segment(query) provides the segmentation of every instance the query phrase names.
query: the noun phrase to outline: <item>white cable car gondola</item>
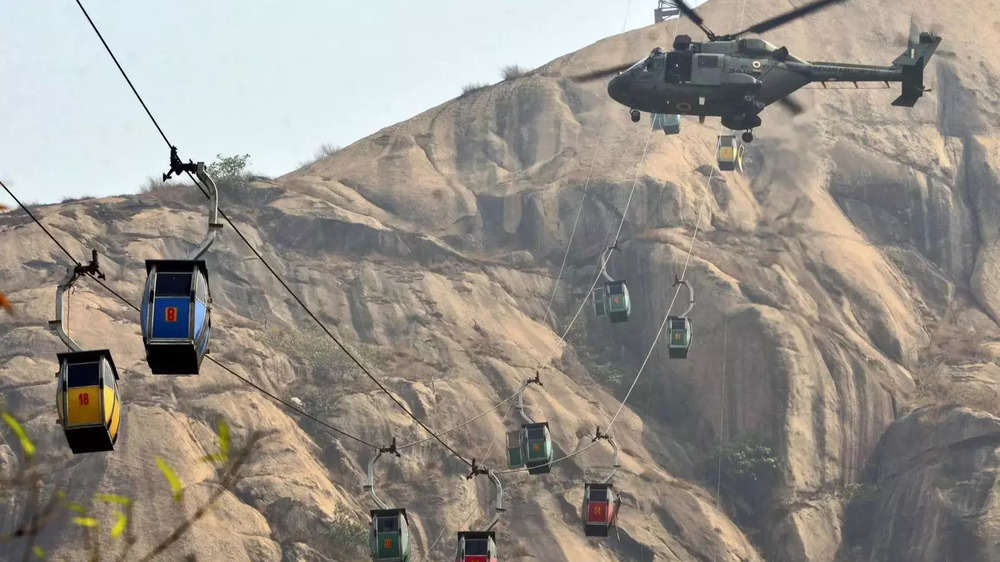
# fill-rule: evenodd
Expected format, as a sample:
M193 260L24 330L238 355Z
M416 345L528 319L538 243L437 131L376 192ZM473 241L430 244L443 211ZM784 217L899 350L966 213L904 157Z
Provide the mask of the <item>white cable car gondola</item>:
M119 432L121 421L121 398L117 383L119 375L108 349L82 350L68 334L68 315L64 315L64 306L69 307L69 292L77 278L83 274L94 274L103 279L98 267L96 250L90 263L86 266L77 266L70 269L67 276L59 285L56 296L56 319L50 322L50 327L72 351L58 354L59 367L56 400L58 420L63 429L69 446L74 454L113 451Z
M214 181L208 175L202 162L183 164L177 156L176 148L171 148L171 169L164 179L175 173L194 171L201 182L209 191L210 198L208 231L202 242L183 260L146 260L147 277L140 312L142 336L149 366L153 374L198 374L203 357L207 353L210 336L212 300L208 279L208 268L202 257L213 243L222 224L218 222L218 192Z

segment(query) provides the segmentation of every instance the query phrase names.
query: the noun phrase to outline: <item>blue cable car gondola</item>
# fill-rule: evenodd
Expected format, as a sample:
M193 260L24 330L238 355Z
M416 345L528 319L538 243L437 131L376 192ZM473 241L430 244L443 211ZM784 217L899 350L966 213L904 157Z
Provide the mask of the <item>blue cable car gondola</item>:
M141 309L142 333L150 369L155 374L197 374L203 357L207 350L211 328L211 302L205 260L146 260L147 280Z
M689 296L689 304L687 310L678 316L668 316L668 323L669 337L668 352L670 358L686 358L691 345L693 341L693 328L692 323L688 316L695 304L693 288L686 281L675 278L674 286L682 285L688 288Z
M399 456L394 437L391 446L379 449L377 454L368 464L368 480L365 487L378 509L371 510L370 537L370 546L373 562L408 562L410 558L410 545L408 527L408 520L405 509L397 508L391 508L375 493L374 476L374 466L383 453L391 453Z
M212 298L208 281L208 268L202 257L214 241L222 225L218 221L218 193L215 183L206 173L204 164L182 163L176 153L176 148L171 148L171 170L163 179L176 172L193 171L209 191L210 201L208 231L202 242L183 260L146 260L147 275L140 312L142 337L150 370L155 374L198 374L202 360L207 352L210 338Z
M117 440L121 421L121 397L118 387L119 376L109 349L84 350L67 334L68 322L64 320L64 294L69 305L67 292L81 274L92 274L103 280L104 276L99 270L95 250L91 263L86 266L79 265L70 269L68 275L58 286L56 298L56 319L49 325L72 352L57 354L59 365L56 401L58 422L62 427L73 454L112 451Z

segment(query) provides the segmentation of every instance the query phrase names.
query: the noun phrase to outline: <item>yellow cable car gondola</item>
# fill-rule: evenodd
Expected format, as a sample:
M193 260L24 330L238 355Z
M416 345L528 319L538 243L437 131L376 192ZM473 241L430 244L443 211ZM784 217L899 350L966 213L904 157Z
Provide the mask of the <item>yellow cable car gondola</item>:
M740 144L735 135L729 135L719 135L717 145L717 161L720 171L732 171L736 170L743 172L743 164L744 146Z
M81 274L95 274L104 279L97 266L97 254L94 250L92 262L86 266L77 266L70 269L68 275L58 286L56 298L56 319L49 324L71 351L57 355L59 363L56 400L58 423L62 426L71 450L75 454L93 452L112 451L117 440L122 417L120 394L117 383L119 376L110 352L106 349L92 350L82 350L66 331L67 326L64 320L63 306L64 294L68 308L68 291Z

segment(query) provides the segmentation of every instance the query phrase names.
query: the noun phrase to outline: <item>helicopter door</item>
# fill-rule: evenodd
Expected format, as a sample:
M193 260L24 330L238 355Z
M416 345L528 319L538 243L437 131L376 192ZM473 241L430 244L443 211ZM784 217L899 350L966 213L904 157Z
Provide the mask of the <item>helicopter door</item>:
M698 85L713 86L717 86L721 85L723 76L723 55L715 54L700 54L693 55L694 63L691 78L692 83Z
M666 54L666 80L670 83L680 83L691 81L692 65L692 53L687 51L673 51Z

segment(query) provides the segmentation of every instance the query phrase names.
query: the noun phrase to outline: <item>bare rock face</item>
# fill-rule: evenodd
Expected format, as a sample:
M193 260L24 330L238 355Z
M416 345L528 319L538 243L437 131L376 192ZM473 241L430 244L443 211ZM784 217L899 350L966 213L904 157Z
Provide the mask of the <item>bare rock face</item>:
M630 122L599 82L579 85L566 77L644 56L665 39L663 25L611 37L519 77L461 96L276 180L230 186L221 199L229 215L308 306L414 412L470 458L501 467L505 433L519 421L501 402L538 370L546 385L527 393L530 415L550 423L558 456L575 453L545 476L505 475L507 512L499 530L503 560L993 560L1000 536L992 522L991 414L1000 388L997 285L1000 274L1000 146L996 56L1000 29L976 15L993 12L989 1L935 10L945 45L927 70L931 91L911 111L889 106L895 92L804 89L796 95L812 110L794 120L768 108L742 176L714 170L715 125L684 121L682 134L669 137ZM85 279L72 299L71 320L84 347L110 347L123 374L124 427L115 453L70 458L51 417L57 339L44 328L66 260L20 212L0 214L0 280L19 314L0 320L0 387L5 407L23 421L50 467L51 486L86 504L97 491L135 498L133 553L146 553L221 485L203 458L212 452L216 419L228 420L237 444L256 430L273 430L249 459L241 479L168 552L176 559L363 560L368 500L361 487L371 450L293 415L211 364L198 377L152 377L145 367L135 312ZM427 436L335 347L227 227L208 259L215 302L212 355L276 396L301 403L311 415L372 443L415 443ZM111 286L136 302L144 280L143 259L184 254L202 235L204 203L190 187L176 190L37 208L38 215L79 259L98 249ZM465 478L467 467L430 440L378 464L379 493L408 511L416 557L434 561L451 556L455 532L490 520L491 488ZM777 30L769 39L805 59L887 63L902 51L911 13L921 18L927 6L913 0L893 4L861 0ZM620 542L584 538L578 512L583 482L610 462L601 448L588 449L595 425L605 429L628 395L612 429L622 453ZM617 236L618 248L608 270L631 287L634 314L626 325L595 318L588 300L602 250ZM682 274L695 290L694 344L687 360L669 359L661 333L664 317L687 309L687 293L673 284ZM750 499L720 485L725 478L760 476L714 453L749 443L773 469L773 482ZM85 559L73 546L81 532L53 525L38 542L58 559ZM733 0L714 0L702 10L715 29L728 28L744 5ZM152 460L165 458L187 487L183 504L173 502ZM0 516L0 531L14 529L30 510L25 494L13 493ZM15 439L2 433L0 477L25 465ZM774 15L777 6L746 1L746 22ZM102 552L116 552L121 540L101 534ZM669 31L698 34L684 21Z
M901 418L890 427L871 462L870 475L848 510L845 522L846 540L841 554L843 560L935 561L942 560L994 560L1000 556L995 537L1000 514L996 506L997 449L1000 444L1000 419L992 415L960 407L927 407L915 411Z

